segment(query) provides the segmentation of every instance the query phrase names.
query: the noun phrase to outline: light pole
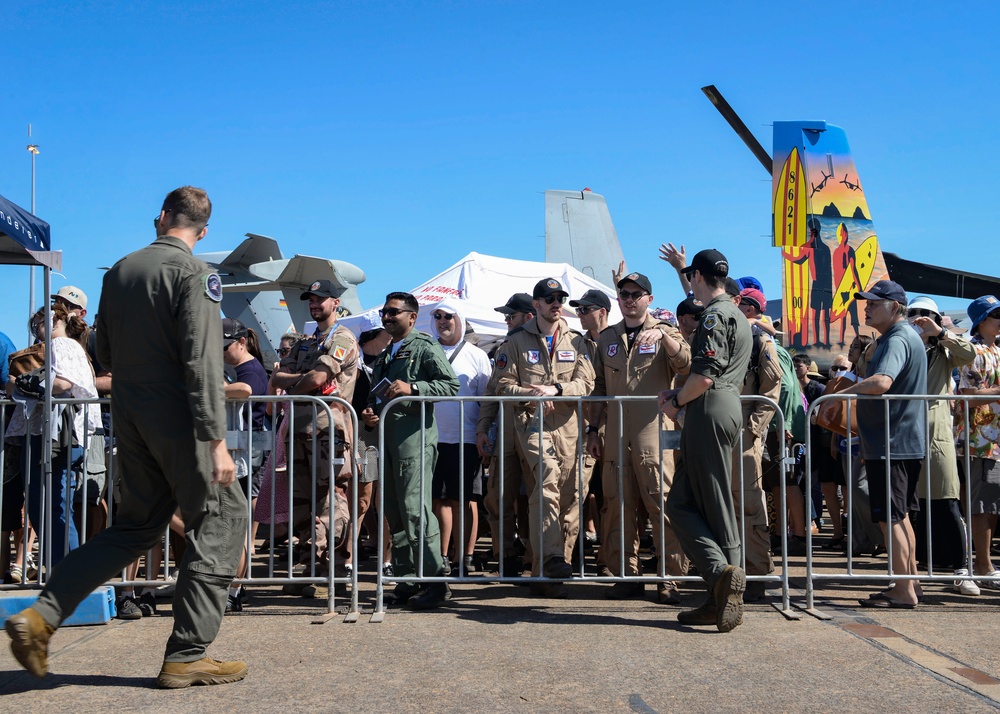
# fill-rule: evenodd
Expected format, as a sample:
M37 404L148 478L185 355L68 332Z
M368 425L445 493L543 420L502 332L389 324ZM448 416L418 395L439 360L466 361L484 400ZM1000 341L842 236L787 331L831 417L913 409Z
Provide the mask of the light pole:
M35 216L35 158L39 153L39 149L37 144L29 143L26 148L31 154L31 213ZM35 269L33 265L30 269L29 286L29 315L34 315L35 311ZM31 126L29 123L28 131L29 141L31 137ZM34 338L34 335L29 335L30 340Z

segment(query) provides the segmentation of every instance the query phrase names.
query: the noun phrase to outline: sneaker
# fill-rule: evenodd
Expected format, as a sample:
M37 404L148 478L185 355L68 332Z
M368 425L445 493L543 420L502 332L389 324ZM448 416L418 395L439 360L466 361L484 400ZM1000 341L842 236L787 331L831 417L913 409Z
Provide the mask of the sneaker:
M162 688L182 688L194 685L204 685L225 684L240 681L246 676L248 669L247 665L241 661L223 662L206 657L193 662L164 662L156 681L157 685Z
M18 565L13 565L5 576L4 580L4 584L20 584L24 582L22 568Z
M44 621L38 611L28 608L7 619L5 625L6 630L11 640L11 651L19 663L30 673L36 677L43 677L47 672L47 664L48 642L56 629Z
M156 598L153 592L147 590L139 597L138 606L142 616L145 617L150 617L156 615Z
M241 603L245 604L249 601L250 597L246 588L246 587L241 585L240 590L238 596L237 596Z
M224 614L228 615L234 613L243 611L243 604L238 596L229 595L225 609Z
M714 585L714 595L716 611L716 625L720 632L728 632L743 623L743 593L746 587L746 580L744 570L736 566L727 566Z
M382 567L382 572L383 578L390 578L394 577L394 573L393 566L391 562L385 562Z
M979 580L979 586L994 590L1000 590L1000 571L996 570L992 570L984 576L980 577L991 578L991 580Z
M450 576L452 573L452 565L449 558L446 556L442 556L443 566L442 574L445 576Z
M952 590L966 596L979 596L981 592L979 587L973 579L960 579L954 581ZM968 569L959 569L955 571L955 576L968 576Z
M437 608L445 601L451 599L452 594L450 589L446 583L431 583L426 586L418 593L410 598L406 604L410 609L417 610L425 610Z
M116 618L123 620L137 620L142 618L142 612L135 600L133 596L120 596L116 602L116 607L117 611Z

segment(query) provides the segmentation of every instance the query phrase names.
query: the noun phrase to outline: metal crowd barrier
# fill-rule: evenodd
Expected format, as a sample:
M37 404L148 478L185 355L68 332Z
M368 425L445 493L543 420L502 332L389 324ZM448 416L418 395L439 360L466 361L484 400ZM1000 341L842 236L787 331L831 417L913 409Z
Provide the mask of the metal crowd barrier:
M504 554L511 549L509 534L505 533L505 510L508 506L505 496L506 420L511 418L504 405L536 403L535 416L540 437L539 450L544 451L547 437L542 424L542 402L568 402L575 405L577 420L576 449L574 470L577 480L577 524L584 524L587 489L584 483L585 420L591 403L604 403L617 409L618 423L623 424L623 405L628 403L657 401L654 395L609 397L530 397L514 396L454 397L410 396L397 397L382 406L378 427L380 447L385 445L385 414L404 403L419 404L420 423L424 423L426 410L435 403L459 402L459 443L466 444L465 411L469 403L499 403L496 428L497 438L490 455L496 455L499 512L498 533L490 535L500 542L497 575L478 576L460 575L424 576L425 522L427 483L434 475L426 472L425 461L421 460L416 575L383 576L384 532L379 531L376 601L372 622L383 622L385 612L384 591L386 584L473 583L513 583L522 584L562 582L542 575L527 577L505 572ZM620 582L658 583L665 582L703 582L700 575L675 576L665 573L665 535L661 527L657 553L657 571L656 575L604 576L586 574L584 563L585 544L579 534L575 546L578 556L578 566L571 580L575 582L611 583ZM781 573L749 576L750 581L764 581L780 586L782 593L781 612L791 619L797 619L789 604L787 536L782 524ZM669 439L680 431L664 429L668 417L658 414L660 438L659 483L659 508L662 515L667 495L663 487L664 450L679 449L679 438ZM465 457L463 449L459 449L459 522L452 532L459 534L454 540L462 543L455 552L465 554ZM625 573L624 500L618 498L619 526L617 536L620 543L618 572ZM618 492L623 493L625 449L624 440L619 440L616 445L605 441L604 450L617 448L617 466ZM384 514L385 459L379 459L378 512ZM743 515L745 491L740 487L738 499L734 504L741 529L741 540L745 543L746 525ZM763 402L773 409L783 424L783 415L778 403L766 397L748 395L741 398L741 402ZM742 455L744 448L742 428L733 461L738 464L739 484L745 483ZM543 462L539 459L535 488L538 492L539 502L543 500ZM782 437L778 458L783 472L791 466ZM780 507L783 515L787 501L786 481L783 477L780 481ZM543 513L539 511L527 517L537 518L539 541L542 533ZM425 433L421 431L421 454L426 448ZM541 542L530 544L536 553L541 551ZM742 566L746 565L746 549L741 549Z
M317 479L321 468L328 475L331 528L334 514L335 462L344 463L335 454L332 405L339 405L349 414L355 434L359 432L357 416L349 403L339 397L283 396L255 396L245 400L228 400L227 409L242 411L247 429L227 431L227 447L238 454L243 453L248 467L246 477L230 487L244 487L248 505L248 524L255 522L251 494L253 480L252 453L257 448L275 453L276 432L252 429L252 404L263 402L286 406L307 404L311 410L310 419L314 424L319 413L324 411L331 426L329 455L323 464L313 460L311 474L295 474L293 448L296 431L294 409L287 409L287 438L285 442L288 509L288 552L283 564L275 555L276 501L279 468L275 457L264 460L270 466L260 477L271 480L270 501L266 506L270 520L269 537L264 540L270 544L265 574L255 574L261 568L252 562L254 543L250 527L246 532L247 574L233 583L253 585L320 585L328 587L327 610L331 616L335 611L336 586L349 588L351 595L346 621L355 621L358 615L358 522L353 516L348 522L352 546L351 573L336 575L332 542L326 574L317 559L315 547L309 545L308 563L294 563L294 525L300 518L296 516L294 494L296 477L311 480L309 543L316 540ZM30 440L26 439L21 463L27 464L37 457L42 459L40 500L43 505L38 523L31 522L28 515L33 505L26 471L20 475L24 500L24 522L30 522L37 534L39 556L34 577L15 584L0 585L0 589L35 588L44 586L51 571L53 539L52 466L53 442L42 443L42 455L32 454ZM94 441L108 439L105 454L106 476L101 495L107 504L108 526L114 525L116 470L117 466L113 410L108 399L52 399L53 404L82 407L85 420L89 410L107 407L110 413L105 434L87 434L82 445L84 451L95 447ZM160 577L148 571L152 551L146 553L147 570L145 579L129 578L127 571L106 584L118 587L159 587L169 583L170 543L169 526L165 529ZM84 456L83 483L65 488L64 514L73 511L73 495L83 487L78 537L81 545L86 542L88 527L88 505L86 456ZM357 514L358 462L356 451L350 459L349 506L352 514ZM31 549L28 528L24 528L21 540L22 555L18 563L25 577L29 570ZM0 473L5 474L10 446L0 438ZM0 488L0 512L5 508L4 500L16 489ZM313 454L319 454L319 435L314 431L310 438ZM70 533L67 527L62 548L69 550ZM81 476L68 467L70 478ZM7 429L7 419L2 419L3 434Z
M886 573L858 572L855 566L854 543L855 509L851 507L858 495L855 491L859 481L854 477L855 465L849 438L846 457L845 490L848 518L845 533L847 540L846 569L840 571L826 567L819 571L813 555L812 531L807 527L806 594L806 611L823 619L830 619L814 608L816 583L825 581L870 582L887 583L898 580L951 583L960 580L984 580L983 575L974 575L971 518L971 493L970 448L964 448L964 455L957 457L964 461L963 478L964 494L963 511L964 515L966 563L967 575L935 573L933 553L933 528L930 505L933 470L932 459L922 458L925 467L924 490L916 496L927 500L926 513L920 515L925 524L927 559L927 571L914 574L895 573L893 569L893 538L883 539L887 557ZM832 394L819 397L811 404L808 415L811 424L824 404L835 401L846 401L844 413L848 425L857 406L856 400L880 402L882 409L882 418L888 459L892 457L890 401L917 401L923 404L925 424L925 442L929 456L931 441L931 424L929 411L932 404L944 401L958 404L963 411L964 421L964 444L969 444L969 404L996 402L996 395L849 395ZM886 468L886 518L891 520L891 496L890 471ZM811 429L806 444L806 473L812 474ZM805 513L810 514L812 506L811 489L807 488L805 494Z

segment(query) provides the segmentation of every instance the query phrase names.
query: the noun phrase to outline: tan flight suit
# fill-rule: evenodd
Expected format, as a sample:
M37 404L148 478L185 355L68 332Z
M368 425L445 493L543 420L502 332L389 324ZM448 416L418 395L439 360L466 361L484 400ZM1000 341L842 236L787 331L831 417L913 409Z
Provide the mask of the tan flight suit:
M491 459L486 491L483 500L491 533L493 554L501 564L504 558L515 557L508 544L501 555L500 526L502 514L504 540L511 545L518 529L514 505L519 495L527 467L516 449L513 408L509 402L504 407L503 433L498 435ZM498 420L500 402L482 402L476 432L488 434L494 421ZM501 372L495 367L483 395L494 397ZM532 560L532 549L530 539L522 542L525 548L524 558ZM503 503L501 508L500 495L500 483L502 479L503 485ZM503 467L501 475L500 460L501 451L503 455ZM504 576L514 576L520 574L504 572ZM527 514L521 514L522 522ZM518 328L513 332L518 332L523 328Z
M653 525L654 543L659 553L662 536L664 550L661 554L667 574L682 576L686 570L685 557L669 520L661 508L661 487L665 501L672 484L674 468L673 453L661 447L661 421L664 431L678 428L672 420L660 418L656 399L647 401L622 401L619 420L618 403L610 402L607 407L607 435L603 442L602 478L607 508L607 539L603 554L606 563L615 575L641 575L638 555L640 534L644 527L638 516L639 504L643 503ZM629 350L624 321L606 328L600 335L595 363L595 396L613 396L657 395L661 390L672 389L676 375L689 371L692 351L677 329L647 314L638 332L654 327L679 342L680 350L671 358L660 340L647 347L636 344ZM622 571L622 528L624 528L624 571ZM619 474L619 449L623 457Z
M333 467L335 488L332 495L334 502L332 528L330 521L330 474L326 470L329 459L330 438L329 421L325 410L315 410L311 404L294 402L292 465L293 469L292 520L301 540L311 537L313 518L311 507L315 468L315 489L317 516L315 548L321 561L328 555L328 547L338 547L347 534L350 515L347 496L351 473L351 455L354 443L353 424L348 408L337 403L329 404L334 420L334 458L343 458L344 463ZM360 349L352 332L344 326L336 324L327 332L301 338L281 361L278 371L304 375L316 369L325 369L329 374L325 385L314 392L314 396L340 397L350 403L353 399ZM315 447L319 454L312 454Z
M111 405L120 477L121 496L114 524L68 554L59 564L34 607L49 624L57 627L87 596L160 541L173 513L178 509L185 525L186 545L173 599L174 628L163 657L168 663L200 660L217 634L246 537L248 505L242 489L235 483L227 487L214 484L210 442L225 439L226 433L220 305L222 289L218 274L194 256L186 243L172 236L160 236L154 243L122 259L105 274L97 320L97 357L113 375Z
M533 574L541 574L543 565L554 559L569 562L579 529L579 493L575 470L579 430L576 404L556 401L554 410L542 419L544 435L539 432L536 402L519 404L513 410L516 449L528 469L525 473L529 506L528 522L531 541L534 547ZM496 367L500 374L496 392L501 395L522 395L530 393L530 385L562 385L562 396L587 396L592 392L594 374L583 336L571 330L565 320L560 318L551 354L544 335L539 332L536 318L532 318L520 332L511 335L498 351ZM542 479L540 496L537 482L540 466ZM539 533L539 514L541 514L541 533Z
M770 422L775 412L774 408L764 401L742 401L743 435L743 450L741 458L739 441L734 449L733 474L733 498L739 521L745 521L746 532L745 536L746 572L751 575L764 575L773 572L774 568L770 550L770 535L767 516L766 497L762 488L762 454L764 442ZM748 369L741 395L757 395L767 397L777 401L780 393L782 370L773 341L767 335L760 335L761 346L757 367ZM740 466L741 460L743 471L743 509L740 517ZM772 454L770 458L779 458L779 454Z

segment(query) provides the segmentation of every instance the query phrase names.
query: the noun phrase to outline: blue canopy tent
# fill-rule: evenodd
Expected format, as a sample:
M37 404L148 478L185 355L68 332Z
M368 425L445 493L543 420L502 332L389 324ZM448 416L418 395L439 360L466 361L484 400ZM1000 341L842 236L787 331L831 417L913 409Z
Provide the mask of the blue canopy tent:
M50 225L0 195L0 264L39 266L43 268L44 280L44 293L47 297L51 292L51 272L62 270L62 252L51 250ZM51 426L49 418L43 421L42 448L43 500L50 489L52 472ZM45 389L44 414L52 414L52 395L50 389ZM45 359L45 385L52 385L51 359ZM50 300L44 300L46 324L52 325ZM51 330L47 330L45 339L46 355L51 355ZM43 519L50 522L51 516L51 507L44 509ZM25 546L27 543L27 530L25 530Z

